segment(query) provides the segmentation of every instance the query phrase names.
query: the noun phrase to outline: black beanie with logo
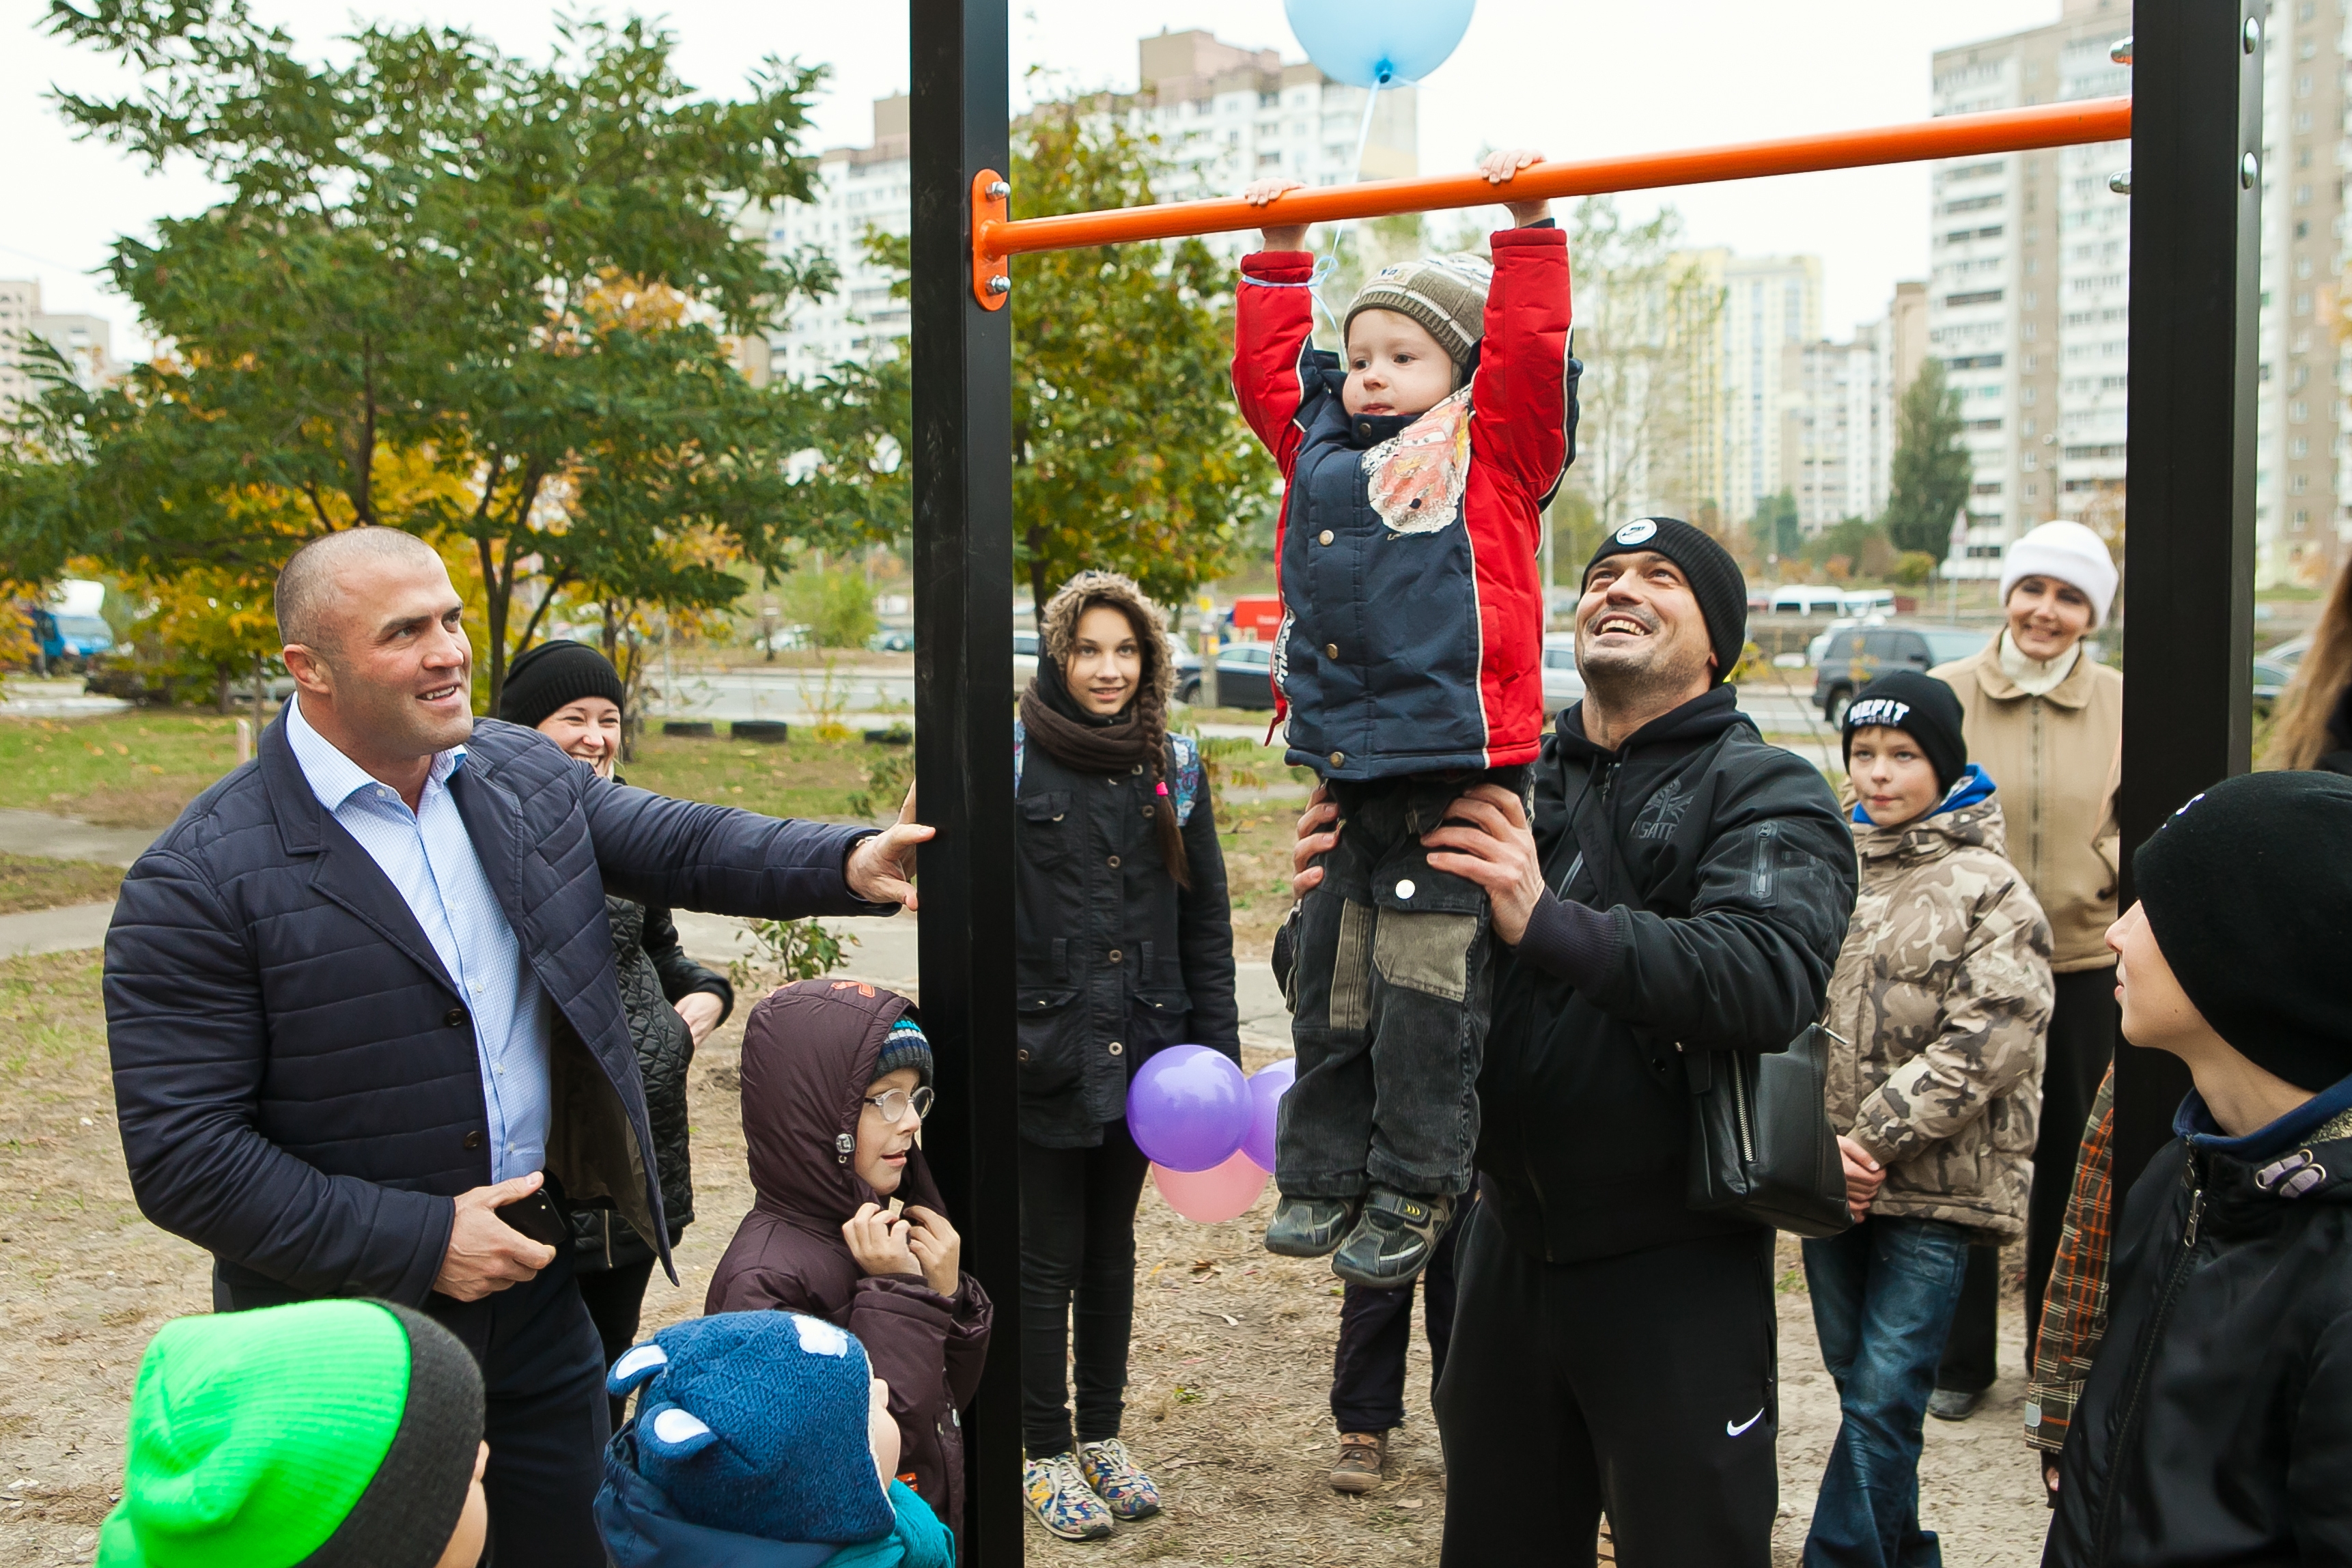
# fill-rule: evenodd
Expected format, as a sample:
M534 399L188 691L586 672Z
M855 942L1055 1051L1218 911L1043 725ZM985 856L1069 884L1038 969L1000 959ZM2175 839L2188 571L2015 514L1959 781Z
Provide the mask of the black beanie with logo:
M2352 1075L2352 993L2336 966L2352 947L2352 779L2315 772L2265 772L2232 777L2191 798L2136 851L2133 865L2137 897L2167 963L2205 1021L2234 1049L2282 1079L2315 1093Z
M1711 684L1723 684L1740 661L1746 644L1747 597L1744 575L1729 552L1702 530L1684 521L1668 517L1634 518L1605 537L1588 562L1580 581L1589 581L1593 566L1612 555L1647 551L1664 556L1681 570L1700 608L1716 661Z
M1933 676L1915 670L1896 670L1878 676L1853 696L1842 724L1842 742L1845 765L1850 773L1855 732L1865 728L1881 727L1900 730L1911 738L1934 768L1940 790L1948 792L1968 763L1961 702L1951 688Z

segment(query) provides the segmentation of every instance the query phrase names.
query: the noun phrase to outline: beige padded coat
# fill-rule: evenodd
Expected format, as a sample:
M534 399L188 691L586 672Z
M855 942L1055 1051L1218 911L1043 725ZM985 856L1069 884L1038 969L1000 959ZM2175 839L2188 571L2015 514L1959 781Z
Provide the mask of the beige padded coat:
M1978 656L1938 667L1929 672L1954 688L1962 704L1969 758L1992 777L2005 808L2009 858L2024 876L2053 929L2053 971L2062 973L2111 966L2116 960L2103 938L2116 916L2118 827L2115 806L2119 778L2123 680L2120 673L2083 656L2059 686L2042 698L2026 694L2001 668L1997 635Z
M1830 987L1823 1022L1839 1038L1830 1063L1827 1106L1831 1122L1888 1169L1873 1214L1946 1221L2004 1242L2022 1235L2031 1184L2046 1029L2053 1000L2050 927L2019 871L2003 855L2002 806L1989 799L1892 829L1854 824L1861 889Z

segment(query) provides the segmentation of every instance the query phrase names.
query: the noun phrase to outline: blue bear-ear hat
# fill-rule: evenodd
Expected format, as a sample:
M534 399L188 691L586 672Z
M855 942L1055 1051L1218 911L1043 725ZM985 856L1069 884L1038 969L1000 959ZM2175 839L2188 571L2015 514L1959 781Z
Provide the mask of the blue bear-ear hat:
M871 1372L858 1340L825 1320L785 1310L724 1313L676 1324L622 1355L607 1380L615 1397L640 1391L634 1427L638 1474L663 1493L682 1518L707 1528L786 1542L854 1543L877 1540L893 1528L894 1511L878 1477L867 1429Z

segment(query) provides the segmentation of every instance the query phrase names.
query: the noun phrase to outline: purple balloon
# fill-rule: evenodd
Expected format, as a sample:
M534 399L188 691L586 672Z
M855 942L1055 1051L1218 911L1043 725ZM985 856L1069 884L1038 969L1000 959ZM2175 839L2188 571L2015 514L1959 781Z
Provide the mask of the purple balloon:
M1243 1073L1226 1056L1199 1045L1184 1044L1165 1048L1142 1063L1130 1085L1127 1106L1129 1132L1148 1159L1172 1171L1190 1173L1210 1170L1229 1159L1237 1151L1250 1125L1251 1100Z
M1271 1173L1276 1164L1278 1102L1296 1079L1297 1067L1295 1057L1272 1062L1247 1079L1252 1103L1252 1121L1241 1145L1243 1153L1259 1168Z

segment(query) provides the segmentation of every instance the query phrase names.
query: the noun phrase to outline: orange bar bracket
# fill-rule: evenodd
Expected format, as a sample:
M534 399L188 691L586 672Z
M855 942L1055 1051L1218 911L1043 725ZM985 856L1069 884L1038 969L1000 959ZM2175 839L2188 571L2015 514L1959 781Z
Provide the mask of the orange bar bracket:
M985 168L973 177L971 195L973 243L971 285L976 301L990 311L1003 309L1011 290L1009 256L987 242L986 237L1003 233L1006 227L1010 186L1002 173Z
M996 189L1002 177L985 170L975 179L972 225L975 295L993 310L1010 286L1006 258L1014 254L1181 237L1265 227L1482 206L1511 198L1565 197L2126 140L2131 136L2132 100L2117 97L1939 118L1919 122L1667 153L1533 164L1499 187L1475 173L1297 189L1258 207L1234 197L1010 221L1003 197L982 199L982 188Z

